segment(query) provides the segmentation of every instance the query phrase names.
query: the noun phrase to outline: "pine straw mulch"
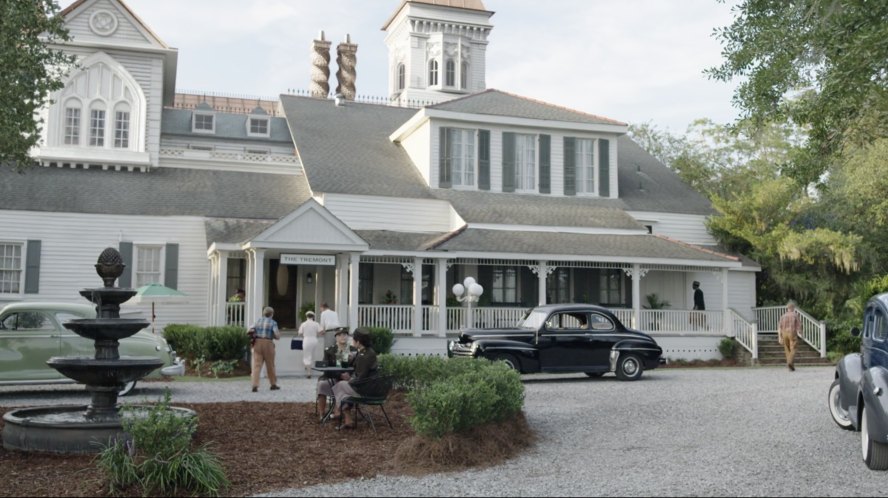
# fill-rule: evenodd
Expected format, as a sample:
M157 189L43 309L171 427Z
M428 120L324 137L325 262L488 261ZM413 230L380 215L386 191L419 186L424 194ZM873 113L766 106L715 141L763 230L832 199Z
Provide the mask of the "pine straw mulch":
M407 421L409 406L403 393L392 393L385 407L395 428L390 430L376 407L368 407L377 426L377 434L362 420L356 430L337 431L333 423L318 425L313 403L266 403L250 402L195 404L173 404L193 409L199 414L199 425L195 440L197 444L210 443L210 451L220 458L232 484L223 495L240 496L378 475L414 475L496 465L514 456L532 444L535 438L522 413L514 419L492 426L478 428L464 435L446 437L434 442L417 437ZM0 484L0 496L108 496L107 484L97 469L93 456L64 456L15 452L0 448L0 467L4 476ZM133 489L125 495L140 496L140 491ZM0 407L0 412L7 412L10 407Z

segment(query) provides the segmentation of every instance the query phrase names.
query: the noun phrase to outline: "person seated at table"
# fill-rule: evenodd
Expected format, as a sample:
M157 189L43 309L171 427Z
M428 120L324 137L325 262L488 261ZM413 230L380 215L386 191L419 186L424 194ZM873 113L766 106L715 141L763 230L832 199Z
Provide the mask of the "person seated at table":
M324 358L327 366L338 366L344 364L350 364L357 352L356 348L348 344L349 338L349 330L344 327L336 329L335 337L335 344L324 350ZM327 396L334 396L333 389L334 380L327 377L323 376L318 380L317 387L317 399L318 413L322 420L326 414L327 410Z
M342 417L343 421L342 428L353 429L355 424L350 410L343 409L343 404L348 402L351 398L361 396L361 390L368 380L378 377L378 368L377 355L372 346L372 340L368 329L361 327L354 330L352 341L357 350L353 363L354 369L354 374L342 373L340 381L333 386L335 401L333 417L337 419Z

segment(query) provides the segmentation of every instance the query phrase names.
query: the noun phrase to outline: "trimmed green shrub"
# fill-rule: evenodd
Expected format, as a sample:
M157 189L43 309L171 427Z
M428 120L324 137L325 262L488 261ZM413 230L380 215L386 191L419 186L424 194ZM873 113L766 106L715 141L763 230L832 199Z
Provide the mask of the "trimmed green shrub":
M379 355L380 372L393 378L395 385L409 391L408 400L415 414L410 423L418 433L424 436L438 438L449 432L457 432L512 416L522 409L524 397L524 389L519 374L501 362L459 358L450 359L439 357Z
M390 353L394 340L394 336L390 329L382 327L368 327L370 334L374 351L380 355Z
M98 457L98 465L108 478L111 494L116 494L133 485L140 485L143 495L176 495L183 491L199 495L218 496L221 491L229 485L224 469L218 459L207 451L206 445L194 451L191 447L192 438L197 428L197 417L185 417L169 409L171 396L168 389L163 399L151 409L146 417L133 416L133 406L124 406L121 411L123 429L133 438L131 442L116 441L105 447Z
M720 352L724 359L735 359L737 354L737 345L736 341L732 338L727 337L722 339L718 345L719 352Z
M306 321L306 313L309 311L315 312L315 302L309 302L302 305L299 309L298 314L299 320L303 322ZM318 318L320 317L316 317L316 319Z
M169 324L164 331L164 336L179 356L192 360L202 358L207 361L230 360L240 359L243 355L245 349L249 347L249 338L243 328L236 326L212 327L200 327L192 325Z

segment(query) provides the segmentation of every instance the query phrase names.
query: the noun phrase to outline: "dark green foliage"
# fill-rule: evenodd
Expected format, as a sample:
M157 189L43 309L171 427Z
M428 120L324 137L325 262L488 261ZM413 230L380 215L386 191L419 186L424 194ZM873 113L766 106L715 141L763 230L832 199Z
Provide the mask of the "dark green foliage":
M524 390L518 374L501 362L469 359L451 359L427 356L413 357L386 355L380 355L380 372L393 377L396 385L409 391L408 399L415 414L410 421L417 433L428 437L439 438L448 433L463 431L480 425L505 419L519 412L523 406Z
M370 334L374 351L380 355L390 353L394 340L394 336L390 329L382 327L368 327Z
M208 361L227 360L236 360L241 358L249 344L249 338L243 328L235 326L213 327L202 327L185 324L170 324L165 327L164 336L179 356L191 360L201 358Z
M7 165L17 170L23 170L32 163L28 150L38 145L44 122L36 114L38 110L48 103L50 94L63 87L63 79L74 63L74 58L49 46L70 39L59 14L59 5L53 0L0 0L0 168Z
M735 359L737 354L737 342L732 338L723 338L719 343L718 348L720 353L724 359Z
M230 484L218 459L207 451L206 446L195 450L191 448L192 437L197 429L197 419L170 410L170 394L167 390L163 399L152 408L146 417L133 416L137 409L131 406L124 406L121 411L123 428L132 438L130 443L115 441L104 449L98 458L98 464L109 480L111 493L116 494L134 485L138 486L144 495L174 495L184 492L196 495L216 496Z
M315 312L315 302L309 302L304 304L300 308L298 312L299 320L304 322L306 319L306 313L309 311Z

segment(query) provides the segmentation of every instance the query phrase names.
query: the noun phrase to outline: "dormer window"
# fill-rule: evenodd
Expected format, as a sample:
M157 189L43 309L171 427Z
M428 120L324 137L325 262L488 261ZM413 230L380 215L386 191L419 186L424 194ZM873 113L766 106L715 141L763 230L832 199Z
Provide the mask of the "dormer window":
M575 155L576 159L576 193L595 194L596 190L595 180L596 176L595 166L595 141L591 139L577 139Z
M215 127L214 115L211 113L199 113L195 112L193 116L193 131L199 133L214 133Z
M130 127L130 117L129 106L125 104L119 104L115 110L114 131L114 148L121 148L125 149L129 147Z
M250 117L249 120L249 130L248 134L251 136L258 136L267 137L269 134L269 118L258 118Z
M105 120L106 112L104 108L104 104L100 102L94 102L91 107L90 112L89 139L89 145L95 147L104 147L105 131Z
M438 86L438 74L439 68L437 60L430 60L429 63L429 86Z
M79 99L70 99L66 102L65 109L65 117L64 140L64 145L80 145L81 105Z

